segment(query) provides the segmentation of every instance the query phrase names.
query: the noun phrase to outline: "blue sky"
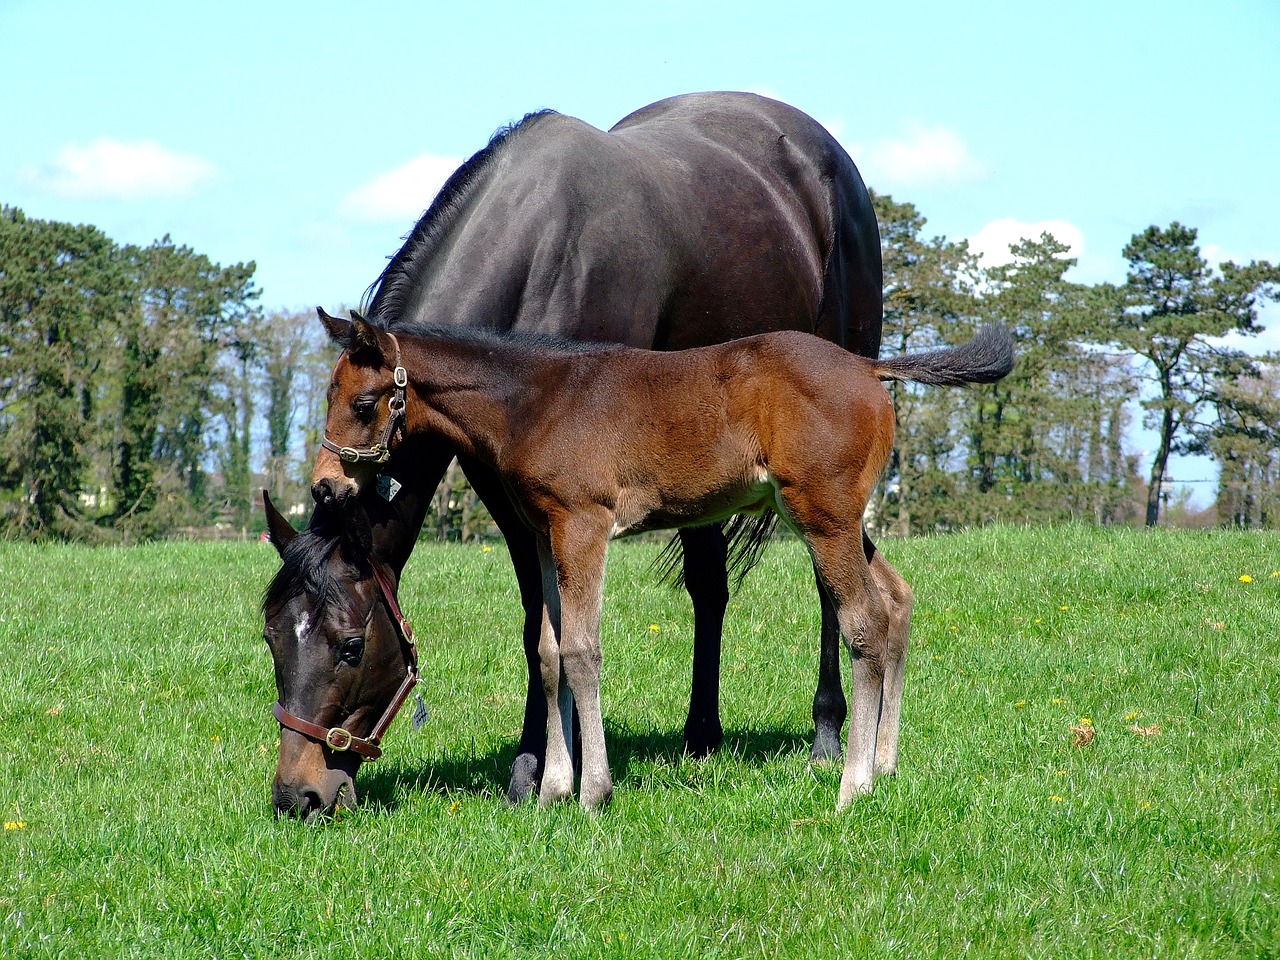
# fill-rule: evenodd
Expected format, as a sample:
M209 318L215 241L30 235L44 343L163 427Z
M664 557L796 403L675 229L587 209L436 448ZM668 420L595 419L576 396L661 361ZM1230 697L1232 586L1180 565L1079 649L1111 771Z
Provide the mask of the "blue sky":
M792 103L824 123L853 155L871 188L917 204L933 234L969 239L992 256L1019 233L1047 225L1076 248L1080 281L1123 280L1122 247L1136 231L1177 220L1196 227L1209 260L1280 259L1280 4L1273 0L1013 2L822 2L361 4L326 2L119 3L0 0L0 199L37 218L93 223L119 242L147 243L166 233L223 264L254 259L265 307L356 304L453 165L480 147L497 127L546 106L606 128L637 107L676 93L712 89L748 89ZM1261 347L1280 348L1280 313L1271 310Z

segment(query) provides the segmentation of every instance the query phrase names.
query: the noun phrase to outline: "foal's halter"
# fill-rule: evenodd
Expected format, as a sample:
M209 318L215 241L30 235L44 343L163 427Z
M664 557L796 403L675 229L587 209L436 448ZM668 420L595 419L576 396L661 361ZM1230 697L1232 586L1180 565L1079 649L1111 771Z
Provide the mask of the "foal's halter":
M324 434L321 443L322 447L336 453L344 463L371 462L379 464L385 463L390 455L390 443L396 432L404 429L406 404L407 372L403 365L399 345L394 335L388 334L395 348L393 379L395 389L388 401L389 416L380 438L371 448L364 449L339 445Z
M373 570L405 653L407 665L406 675L387 708L367 738L357 737L342 727L327 728L302 719L286 711L278 700L273 708L273 714L281 726L301 734L338 752L350 750L369 760L377 760L382 754L380 741L418 681L417 652L412 627L401 611L392 582L375 562Z

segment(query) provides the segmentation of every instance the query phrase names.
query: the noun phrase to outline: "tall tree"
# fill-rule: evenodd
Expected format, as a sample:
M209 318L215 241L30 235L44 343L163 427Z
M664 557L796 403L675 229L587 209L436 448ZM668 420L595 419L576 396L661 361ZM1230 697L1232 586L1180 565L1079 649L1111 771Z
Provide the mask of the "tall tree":
M252 321L258 292L252 282L254 263L240 263L224 268L167 236L145 248L127 247L125 253L133 271L134 306L120 335L122 350L117 481L117 521L144 536L158 535L174 524L196 520L208 511L206 461L216 442L223 441L223 466L239 464L239 455L226 456L232 442L242 448L248 437L236 428L239 346L250 341L240 330Z
M1115 303L1112 340L1144 360L1146 378L1154 389L1154 396L1144 401L1148 425L1158 429L1159 440L1150 471L1145 522L1148 527L1158 523L1160 496L1171 453L1187 451L1189 431L1207 402L1214 373L1221 368L1228 351L1219 340L1228 334L1256 334L1258 300L1280 297L1280 272L1263 260L1241 267L1232 262L1220 264L1221 275L1215 273L1201 255L1196 230L1174 221L1166 230L1153 226L1134 236L1123 251L1130 267L1123 287L1099 289Z
M0 209L0 400L0 485L8 492L0 509L0 521L8 535L26 538L87 536L93 529L84 523L81 501L91 454L88 441L97 400L95 374L117 317L125 308L125 285L114 244L96 228L29 219L18 209L6 206Z
M970 320L976 308L970 279L976 271L975 261L964 243L955 244L939 236L927 238L924 232L927 221L912 204L895 202L889 195L872 194L880 230L884 279L884 333L882 353L897 354L937 347L957 339L957 329L973 329ZM914 529L928 528L940 522L940 510L950 497L951 412L958 398L912 384L890 383L898 424L892 458L872 505L877 529L906 537Z

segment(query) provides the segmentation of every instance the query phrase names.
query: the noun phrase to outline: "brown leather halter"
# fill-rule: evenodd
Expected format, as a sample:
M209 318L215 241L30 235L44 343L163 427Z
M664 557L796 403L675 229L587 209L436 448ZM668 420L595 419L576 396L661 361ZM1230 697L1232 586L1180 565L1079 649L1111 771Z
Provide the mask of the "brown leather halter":
M403 365L399 345L394 335L388 334L395 348L393 379L395 389L388 401L389 416L379 440L370 448L364 449L339 445L325 434L322 439L322 447L336 453L342 461L347 463L370 462L382 464L390 457L390 444L396 432L404 427L406 404L407 372Z
M336 751L350 750L369 760L376 760L383 754L379 742L408 697L410 692L419 679L416 647L412 627L401 611L395 592L389 579L375 562L373 569L405 653L408 666L406 675L387 708L367 738L357 737L342 727L327 728L302 719L286 711L278 700L273 707L273 714L281 726L299 733Z

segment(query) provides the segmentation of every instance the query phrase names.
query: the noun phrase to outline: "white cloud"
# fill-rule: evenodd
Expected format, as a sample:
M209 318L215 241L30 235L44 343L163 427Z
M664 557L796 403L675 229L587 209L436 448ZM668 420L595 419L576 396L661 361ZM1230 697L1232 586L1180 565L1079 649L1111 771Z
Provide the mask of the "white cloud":
M460 158L423 154L405 164L377 177L348 194L341 204L341 213L354 219L365 221L402 223L407 220L416 220L430 204L436 194L448 178L462 162Z
M1057 240L1070 248L1066 256L1079 258L1084 249L1084 238L1081 230L1069 222L1062 220L1046 220L1028 224L1010 217L990 222L974 235L968 238L970 251L982 254L981 266L989 267L1011 263L1013 258L1008 247L1025 239L1039 240L1041 233L1050 233Z
M981 175L982 169L957 133L944 126L928 126L914 121L909 123L905 137L881 139L868 145L854 145L848 149L868 184L881 189L880 184L896 186L918 186L972 180Z
M125 199L188 196L215 178L217 171L213 164L202 158L169 150L154 141L127 143L101 137L85 148L75 143L63 147L52 162L35 166L28 166L19 171L19 178L29 185L63 197L82 199Z

